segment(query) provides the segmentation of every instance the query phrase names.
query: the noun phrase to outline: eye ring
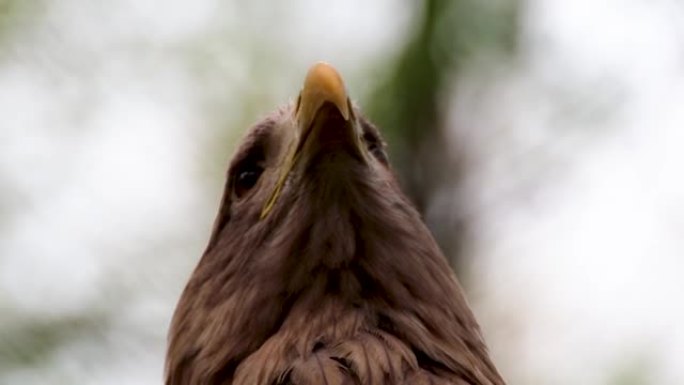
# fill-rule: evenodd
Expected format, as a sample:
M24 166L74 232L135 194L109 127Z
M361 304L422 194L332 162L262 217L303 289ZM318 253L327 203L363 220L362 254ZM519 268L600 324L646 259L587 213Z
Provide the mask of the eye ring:
M368 143L368 151L374 154L374 155L378 155L377 152L382 151L377 143L370 142L372 143Z
M372 155L382 162L386 162L387 158L383 148L382 144L378 138L373 135L369 133L364 133L363 138L366 143L367 149Z
M235 175L233 190L237 198L241 198L254 187L257 183L264 169L255 164L250 164L239 168Z

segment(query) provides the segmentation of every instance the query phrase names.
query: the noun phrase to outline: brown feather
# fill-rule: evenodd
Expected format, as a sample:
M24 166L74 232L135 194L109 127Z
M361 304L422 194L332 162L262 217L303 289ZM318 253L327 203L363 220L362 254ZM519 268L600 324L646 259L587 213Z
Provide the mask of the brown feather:
M342 149L319 151L293 169L268 216L260 218L262 208L276 184L287 155L296 107L292 104L273 113L250 130L230 165L226 187L209 244L181 297L172 321L166 364L166 384L306 385L371 384L505 384L489 357L478 326L452 271L418 213L403 195L388 164L379 132L353 108L353 123L360 127L370 159L358 159ZM236 174L246 161L256 162L264 170L255 186L243 198L235 195Z

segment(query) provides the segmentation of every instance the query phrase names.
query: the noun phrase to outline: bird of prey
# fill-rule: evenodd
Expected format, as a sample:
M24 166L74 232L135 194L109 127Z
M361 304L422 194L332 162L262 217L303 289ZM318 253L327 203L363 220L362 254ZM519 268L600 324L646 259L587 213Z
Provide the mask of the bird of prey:
M350 100L340 74L325 62L311 66L297 101L277 110L250 128L229 166L225 189L208 245L181 296L171 324L165 371L165 384L304 385L462 384L499 385L505 384L489 356L479 328L453 272L422 219L401 190L387 159L385 144L378 130Z

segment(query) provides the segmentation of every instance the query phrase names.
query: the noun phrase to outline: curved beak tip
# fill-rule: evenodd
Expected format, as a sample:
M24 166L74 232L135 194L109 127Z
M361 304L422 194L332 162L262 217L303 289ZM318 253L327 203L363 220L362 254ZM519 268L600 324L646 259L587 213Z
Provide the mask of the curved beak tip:
M354 123L349 121L352 113L344 82L337 70L329 64L324 62L317 62L308 70L295 110L294 115L297 122L295 129L295 138L282 167L281 173L273 191L263 207L260 218L265 219L273 207L290 172L301 157L301 153L308 151L302 148L307 140L308 134L312 132L315 119L322 107L327 103L334 105L345 122L345 129L322 130L328 134L332 133L334 137L346 132L353 142L355 148L359 149L358 136L355 132ZM326 114L323 118L330 118Z
M325 102L329 102L335 105L344 119L348 121L350 114L346 88L344 82L337 70L329 64L324 62L316 62L309 70L306 76L302 90L300 94L300 100L298 116L308 119L312 118L318 110Z

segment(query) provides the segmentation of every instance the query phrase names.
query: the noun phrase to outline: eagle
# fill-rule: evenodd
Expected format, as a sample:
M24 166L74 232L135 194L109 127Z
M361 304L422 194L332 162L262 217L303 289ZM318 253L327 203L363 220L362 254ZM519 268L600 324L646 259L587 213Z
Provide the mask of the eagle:
M330 64L319 62L310 67L297 100L275 111L249 129L229 165L224 192L208 244L180 298L170 326L165 367L165 384L312 385L454 384L501 385L505 383L490 358L478 324L450 266L416 209L402 192L388 160L385 143L378 130L349 99L342 77Z

